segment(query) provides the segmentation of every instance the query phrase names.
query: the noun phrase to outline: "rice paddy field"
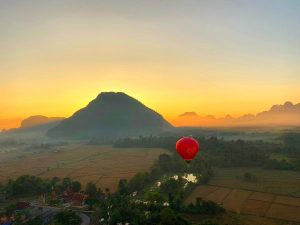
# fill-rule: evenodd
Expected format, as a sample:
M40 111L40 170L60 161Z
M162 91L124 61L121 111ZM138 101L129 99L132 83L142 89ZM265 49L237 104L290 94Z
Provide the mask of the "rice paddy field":
M248 168L214 168L214 175L208 184L215 186L219 186L247 190L262 192L281 195L285 195L293 197L300 197L300 171L278 170L269 170L261 168ZM245 173L250 173L254 175L258 180L254 182L244 181L243 177Z
M244 218L248 221L253 219L253 224L300 224L300 173L296 171L280 170L268 170L260 168L248 168L214 168L214 175L207 185L203 185L196 187L186 200L186 204L193 202L199 197L204 199L213 201L221 205L230 212L240 216L241 221L236 223L231 221L227 224L244 224ZM256 181L248 181L243 178L245 173L250 173L256 177ZM231 216L227 215L224 221L232 219L232 217L236 218L238 216Z
M44 151L21 151L23 150L0 151L0 182L4 182L10 178L15 178L21 175L28 174L46 178L59 177L70 177L79 181L84 185L90 181L94 182L101 188L108 188L112 191L116 190L118 183L121 178L130 179L138 172L143 172L148 171L160 154L167 151L162 149L146 148L120 149L109 146L97 146L81 144L70 144L55 149Z
M195 201L199 197L205 200L210 200L215 202L221 205L226 209L232 212L239 214L249 215L268 218L277 219L296 222L300 224L300 198L278 195L267 193L252 191L243 190L237 189L231 189L223 187L212 186L208 185L201 185L196 188L187 198L185 204L188 204Z
M298 222L288 221L280 219L274 219L266 217L261 217L253 215L247 214L240 214L229 212L227 212L227 213L214 216L194 215L184 215L185 219L186 218L194 224L199 224L203 222L204 221L209 221L211 222L207 224L214 224L214 222L220 225L299 225L300 223Z

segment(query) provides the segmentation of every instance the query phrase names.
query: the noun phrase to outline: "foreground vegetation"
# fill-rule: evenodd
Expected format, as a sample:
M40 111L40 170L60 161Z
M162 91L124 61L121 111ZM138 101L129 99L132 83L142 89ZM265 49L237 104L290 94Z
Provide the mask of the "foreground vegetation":
M69 178L49 177L55 170L58 174L61 169L72 168L72 162L64 161L37 177L29 175L25 175L3 182L0 186L0 192L4 194L9 201L22 197L31 197L43 195L47 195L47 204L60 207L62 203L53 199L53 190L59 196L65 191L84 192L88 197L85 203L89 210L95 211L92 216L94 225L124 223L137 224L207 224L227 224L235 225L248 224L244 220L248 220L250 217L234 215L225 211L223 207L206 198L195 198L193 202L186 203L187 198L199 184L211 184L242 189L262 191L299 196L299 187L297 178L299 174L299 159L298 136L294 134L285 134L280 141L274 142L232 140L228 141L211 137L209 138L197 137L200 142L201 152L189 166L175 153L174 144L179 137L141 137L137 139L126 139L118 140L114 145L120 149L115 150L109 147L99 153L96 149L103 148L97 145L87 147L92 151L87 155L80 155L80 147L72 153L61 150L55 153L68 156L72 155L72 161L80 166L76 176L80 179L80 174L90 174L93 170L97 171L97 179L92 182L85 181L83 185L76 180L73 172L73 179ZM98 179L106 160L113 160L119 162L122 168L121 162L125 162L130 167L136 163L144 164L146 160L134 160L135 150L145 156L151 152L152 148L160 149L157 160L148 171L139 172L134 175L127 177L122 174L111 178L119 182L116 189L111 189ZM58 225L66 223L72 225L78 222L77 215L63 211L55 217L54 223ZM262 219L260 223L251 217L254 224L282 224L277 221ZM10 204L2 213L10 216L15 209ZM195 181L188 181L185 177L188 173L196 177ZM105 158L102 165L95 159L100 156ZM41 221L37 219L29 223L39 225ZM124 148L130 148L130 154L128 154ZM128 158L122 158L126 152ZM166 149L170 152L165 152L161 149ZM222 195L227 195L227 189ZM68 217L71 222L66 222ZM112 157L118 155L117 159ZM116 174L117 170L112 171Z
M223 213L224 209L213 202L209 202L199 199L196 204L191 204L188 206L183 206L183 201L197 183L207 182L212 174L211 167L203 161L199 164L188 167L184 162L180 161L177 157L166 154L162 154L149 172L141 173L136 174L131 180L120 179L117 192L111 193L109 189L102 190L96 187L95 183L89 182L84 192L89 196L86 202L90 209L96 210L93 216L94 224L115 224L119 223L142 224L176 224L191 224L181 216L182 213L189 214L216 214ZM77 192L82 189L81 184L77 181L68 178L60 179L56 177L51 179L44 179L28 175L24 175L14 180L10 180L2 186L2 189L10 199L21 197L44 195L48 196L48 204L58 206L61 203L52 197L55 190L55 195L61 195L65 190ZM65 212L61 212L55 216L53 224L57 225L66 224L74 225L78 224L78 219L75 215ZM190 182L180 176L187 171L199 174L198 180L194 182ZM4 215L9 216L14 215L15 208L12 204L5 208ZM35 219L34 223L39 224L39 220ZM160 182L159 187L156 182ZM177 173L177 176L172 176Z
M212 202L198 199L196 203L185 206L183 203L186 197L198 183L206 183L212 175L211 167L203 161L196 165L189 167L175 156L164 154L160 157L149 173L139 173L128 182L125 180L120 180L117 192L109 195L99 207L94 216L94 220L95 224L113 224L122 223L151 225L152 224L177 225L192 224L181 216L183 214L199 214L214 215L226 212L223 208ZM199 174L197 182L189 182L179 175L188 172L190 172L195 174ZM166 178L162 179L163 175L168 175ZM177 174L176 177L172 175Z
M196 164L199 160L203 160L215 167L261 167L267 169L292 170L300 171L300 149L299 147L300 133L286 133L280 137L280 141L274 142L255 141L233 140L229 140L219 139L215 137L195 137L200 143L201 153L192 161ZM164 148L170 150L171 152L175 152L175 147L174 143L181 137L176 136L160 137L148 136L150 137L141 137L134 139L129 138L118 140L115 144L115 146L124 148L133 147ZM274 154L280 155L285 157L274 157Z

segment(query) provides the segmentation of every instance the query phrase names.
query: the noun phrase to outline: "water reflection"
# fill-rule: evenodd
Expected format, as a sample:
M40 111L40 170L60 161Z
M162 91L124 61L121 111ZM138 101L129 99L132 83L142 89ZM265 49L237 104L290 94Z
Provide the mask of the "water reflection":
M178 175L174 175L169 177L165 177L163 180L156 182L156 187L158 187L159 188L163 182L169 179L173 179L178 180L179 176L180 177L185 180L186 180L186 183L184 185L185 188L189 183L197 183L198 181L197 176L191 173L188 174Z

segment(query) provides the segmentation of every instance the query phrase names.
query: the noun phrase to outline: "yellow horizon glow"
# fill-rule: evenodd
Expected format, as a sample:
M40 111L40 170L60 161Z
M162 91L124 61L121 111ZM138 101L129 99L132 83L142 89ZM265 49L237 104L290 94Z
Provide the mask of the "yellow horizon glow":
M72 1L72 6L65 0L56 0L44 2L30 0L26 1L12 1L0 3L0 44L0 129L15 127L18 120L34 115L57 116L69 117L77 110L84 107L102 91L116 91L125 92L161 114L169 121L186 111L193 111L201 115L213 115L220 118L228 114L235 117L248 113L254 114L268 109L275 104L282 104L286 101L300 102L299 51L300 30L296 29L300 15L294 1L277 2L253 1L238 1L233 4L224 4L222 0L210 1L192 1L188 3L181 1Z
M150 108L161 114L167 120L172 123L177 116L187 111L192 111L202 116L208 115L212 115L219 118L224 117L228 114L234 117L237 117L248 113L255 114L259 112L267 110L274 104L282 104L286 101L292 101L294 104L300 102L300 98L293 98L293 94L298 90L296 87L293 89L281 86L277 87L272 87L274 91L265 95L263 99L253 99L253 95L250 93L239 97L233 98L231 94L224 94L221 99L218 94L215 95L211 94L215 91L208 89L201 96L197 97L197 92L189 91L182 95L181 93L165 92L163 90L152 92L146 89L136 91L136 87L130 87L122 89L121 86L116 89L108 84L103 85L102 88L92 88L95 84L91 85L92 87L86 86L81 89L73 83L72 88L56 87L56 90L50 91L48 90L45 94L40 88L36 89L30 85L27 90L27 96L22 89L15 93L14 102L7 102L5 108L10 110L0 113L0 129L6 129L18 127L21 121L26 118L33 115L42 115L50 117L62 116L63 117L69 117L78 110L84 107L101 92L110 91L121 91L137 99ZM239 87L239 91L250 91L245 87ZM256 91L262 91L263 87L256 87ZM291 94L282 96L280 93L289 93ZM233 88L227 86L227 90ZM274 92L279 94L276 96Z
M297 94L299 89L297 83L293 84L276 82L269 86L263 76L260 80L251 80L252 69L242 78L229 75L234 73L233 68L227 69L213 70L208 62L200 67L194 63L190 63L188 68L181 65L162 65L150 66L144 63L138 64L134 63L130 64L117 63L103 64L64 66L54 69L50 66L39 68L28 67L16 70L16 74L24 74L12 79L8 79L6 83L0 84L2 95L0 102L1 109L6 109L0 111L0 129L15 127L15 122L10 126L1 124L1 121L28 117L34 115L42 115L51 117L58 116L69 117L76 111L84 107L101 92L110 91L123 92L139 100L145 105L163 115L168 121L172 121L177 116L187 111L193 111L200 115L213 115L217 117L223 117L228 114L235 117L249 113L254 114L268 109L275 104L282 104L286 101L300 102L300 98ZM220 76L225 78L220 82ZM259 69L256 73L263 73Z

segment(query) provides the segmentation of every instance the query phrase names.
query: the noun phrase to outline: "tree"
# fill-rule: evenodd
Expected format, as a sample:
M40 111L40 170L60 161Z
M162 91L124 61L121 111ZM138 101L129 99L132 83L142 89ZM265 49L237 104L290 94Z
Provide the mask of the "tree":
M71 186L72 191L75 192L79 192L81 190L81 186L80 182L76 181L72 181Z
M281 137L284 143L287 147L293 149L291 150L299 149L298 147L300 144L300 133L290 132L291 133L287 133L283 135L281 136L283 137Z
M38 218L33 219L26 223L26 225L43 225L43 223L42 219L38 217Z
M54 187L58 182L60 182L61 179L58 177L53 177L51 181L51 183Z
M158 192L154 192L150 191L152 192L147 192L146 196L145 200L146 198L146 201L148 201L152 203L162 203L166 201L165 196Z
M128 187L128 183L126 179L121 179L119 182L118 186L118 190L121 195L125 195L129 194Z
M211 201L206 201L200 198L197 198L195 204L191 203L191 204L184 208L184 211L191 214L214 215L220 214L226 211L225 210L225 209L217 204Z
M174 219L175 221L176 217L173 211L173 210L170 209L170 208L166 208L162 210L160 214L161 220L161 224L168 225L173 225L174 223Z
M172 178L171 178L166 181L161 183L160 188L163 193L168 194L170 193L171 194L174 196L178 195L183 191L184 181L181 177L178 177L178 179Z
M128 185L129 191L133 192L134 191L139 191L143 189L148 184L150 180L149 175L149 173L138 173L129 181Z
M164 208L160 213L160 223L158 224L165 225L185 225L189 224L188 222L181 217L175 214L175 213L172 209L168 208Z
M66 189L71 188L72 182L71 178L67 177L65 178L63 178L62 182L62 186L63 190L68 190Z
M97 188L95 183L91 182L89 182L86 187L86 192L85 190L86 194L88 194L90 197L94 197L97 193Z
M11 217L14 213L16 209L16 205L15 204L11 204L5 207L5 210L4 214L9 217Z
M79 225L81 221L80 217L75 213L71 211L60 211L54 218L54 225Z

